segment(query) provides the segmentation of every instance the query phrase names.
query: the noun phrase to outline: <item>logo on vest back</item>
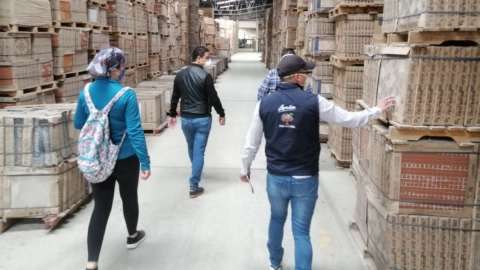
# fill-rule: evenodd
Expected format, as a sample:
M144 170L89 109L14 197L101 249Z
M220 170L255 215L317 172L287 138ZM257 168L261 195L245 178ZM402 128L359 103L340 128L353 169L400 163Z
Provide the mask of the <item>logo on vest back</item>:
M281 115L281 121L284 122L283 126L281 123L279 126L281 128L295 128L295 126L290 123L294 121L293 115L295 114L291 113L285 113Z
M283 104L278 108L278 112L281 113L281 112L294 111L296 110L296 107L292 105L286 106Z

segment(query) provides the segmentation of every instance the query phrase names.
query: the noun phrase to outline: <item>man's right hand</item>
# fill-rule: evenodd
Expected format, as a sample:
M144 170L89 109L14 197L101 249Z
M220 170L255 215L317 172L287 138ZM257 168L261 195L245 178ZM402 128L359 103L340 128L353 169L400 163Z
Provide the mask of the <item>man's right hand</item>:
M169 128L173 128L171 129L175 128L177 122L176 118L172 117L171 117L168 123Z
M220 117L219 120L220 125L223 126L225 125L226 121L225 117Z
M394 96L390 96L381 100L379 104L376 106L382 110L382 112L385 112L392 107L396 105L395 97Z

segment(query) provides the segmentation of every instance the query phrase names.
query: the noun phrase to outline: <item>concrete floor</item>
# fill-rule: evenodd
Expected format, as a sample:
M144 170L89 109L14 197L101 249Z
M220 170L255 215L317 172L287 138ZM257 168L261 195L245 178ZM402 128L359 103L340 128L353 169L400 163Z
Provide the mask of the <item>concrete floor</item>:
M232 57L230 69L218 78L216 86L226 111L227 126L220 127L216 113L207 151L202 185L206 190L205 194L194 200L188 198L190 165L187 155L186 143L179 126L173 130L166 130L160 135L147 137L149 151L152 158L152 177L147 181L141 181L139 188L140 212L139 229L145 229L149 238L137 250L127 251L125 246L126 230L123 218L121 201L117 193L109 222L100 259L99 269L125 270L129 269L196 270L254 270L268 269L267 232L269 217L269 205L266 194L266 161L263 150L259 152L253 166L252 179L256 194L251 194L249 186L239 181L238 177L244 140L256 102L256 92L267 72L257 53L241 53ZM363 245L356 232L348 230L348 222L353 219L356 191L348 170L340 170L334 167L326 146L322 145L320 180L321 188L311 230L314 253L313 269L321 270L340 269L376 269L371 261L362 259ZM92 201L52 232L45 232L41 223L24 222L18 223L0 236L0 269L11 270L83 269L87 258L86 237L89 220L93 207ZM283 265L285 270L294 270L294 247L290 221L287 221L284 240L285 254Z

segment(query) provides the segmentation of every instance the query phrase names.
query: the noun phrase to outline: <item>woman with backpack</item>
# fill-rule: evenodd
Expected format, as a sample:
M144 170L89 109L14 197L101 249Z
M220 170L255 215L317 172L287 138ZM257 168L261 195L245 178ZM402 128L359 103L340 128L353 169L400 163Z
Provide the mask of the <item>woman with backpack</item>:
M79 96L74 122L75 128L82 130L79 140L79 150L78 159L79 167L86 179L92 183L93 196L95 204L88 231L88 258L87 269L98 269L98 260L108 220L112 207L116 182L119 183L120 194L123 202L123 211L128 231L127 244L127 249L136 249L147 237L144 231L137 231L137 226L139 215L139 207L137 194L139 179L139 170L142 179L147 180L150 176L150 160L147 150L144 133L142 129L137 99L134 91L121 85L120 82L125 73L125 56L122 51L115 47L108 47L97 53L87 70L95 78L95 82L88 84Z

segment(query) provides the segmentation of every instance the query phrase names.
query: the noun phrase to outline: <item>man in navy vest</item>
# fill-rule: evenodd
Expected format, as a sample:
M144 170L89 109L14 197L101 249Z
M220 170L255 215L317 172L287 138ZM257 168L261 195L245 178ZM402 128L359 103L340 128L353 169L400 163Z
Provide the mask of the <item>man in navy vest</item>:
M247 135L240 179L245 182L249 181L250 167L260 146L263 134L265 134L266 142L267 170L267 191L271 207L268 247L270 254L270 269L276 270L280 269L284 253L282 245L284 224L287 216L289 203L292 203L292 227L295 243L295 270L312 270L312 247L309 234L311 221L318 196L319 177L318 179L320 146L319 139L319 124L320 120L350 128L358 128L381 116L382 112L393 106L395 102L393 97L386 98L379 103L377 107L359 112L349 112L334 105L321 96L302 91L307 78L316 65L314 62L307 63L301 58L295 55L286 55L279 64L278 72L283 82L278 86L279 91L265 97L258 103L254 112L254 118Z

